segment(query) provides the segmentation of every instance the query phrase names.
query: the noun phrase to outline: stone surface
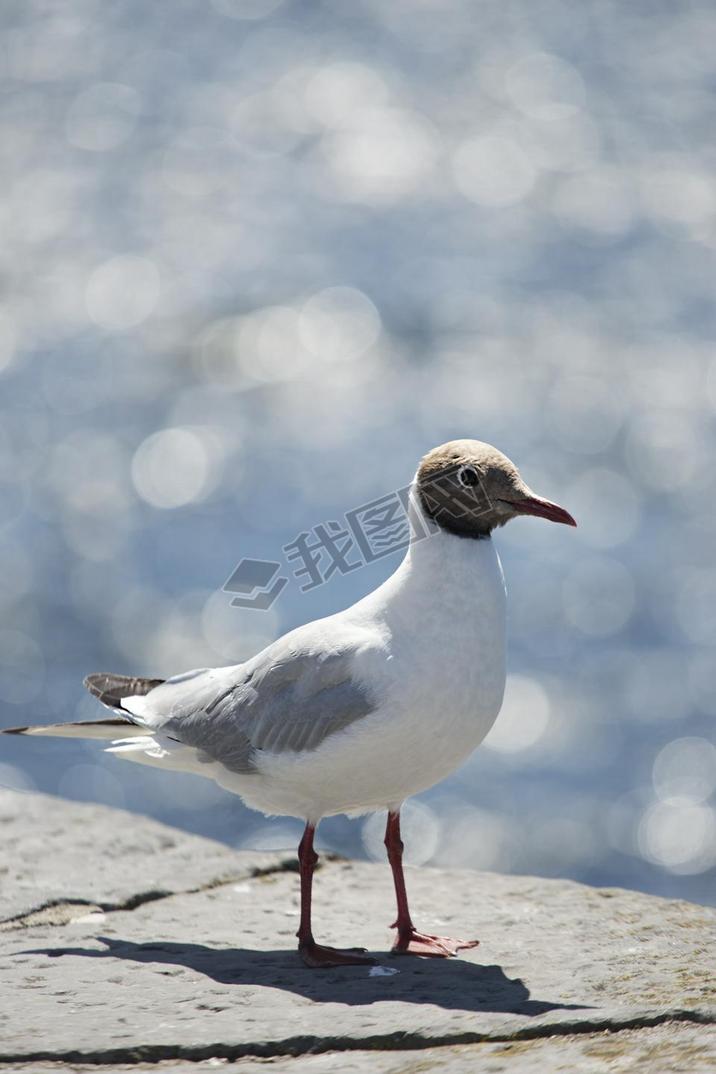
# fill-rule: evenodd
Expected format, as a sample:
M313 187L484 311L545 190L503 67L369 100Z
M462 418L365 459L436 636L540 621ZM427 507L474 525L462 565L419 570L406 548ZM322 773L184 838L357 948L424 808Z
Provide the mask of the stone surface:
M501 1074L619 1074L712 1074L716 1067L716 1028L711 1026L692 1026L679 1023L668 1023L653 1028L566 1036L556 1036L524 1041L486 1042L462 1046L448 1046L407 1052L358 1050L272 1059L244 1059L234 1062L217 1058L197 1062L183 1061L161 1061L155 1064L111 1065L112 1074L135 1074L139 1070L161 1074L196 1074L200 1071L216 1071L221 1074L374 1074L435 1074L447 1070L454 1074ZM90 1074L88 1065L48 1063L15 1064L12 1069L19 1074ZM0 1072L10 1070L0 1063Z
M11 864L4 881L6 923L1 934L3 1001L0 1010L0 1066L31 1062L35 1072L42 1062L125 1064L171 1061L167 1070L194 1069L197 1062L230 1069L222 1060L274 1056L308 1074L336 1069L411 1071L407 1050L422 1069L468 1069L478 1054L489 1058L488 1070L560 1069L593 1070L622 1068L643 1069L670 1070L690 1048L692 1071L713 1060L715 1011L713 966L716 910L617 890L598 890L567 882L424 869L407 869L415 919L424 930L480 937L481 947L445 962L388 956L393 897L388 866L329 861L316 873L316 935L326 943L368 946L385 972L378 975L363 967L313 972L302 967L293 948L298 914L298 880L279 855L236 855L222 847L116 811L18 795L13 807L8 794L1 805L12 847L5 863L22 854L24 865ZM71 910L48 919L45 886ZM611 1050L615 1066L599 1067Z
M256 869L274 868L279 860L288 860L287 855L254 853L238 855L225 845L183 833L148 819L103 806L68 802L43 795L0 790L0 828L2 844L0 875L2 886L1 921L23 915L54 902L82 900L109 908L139 901L146 897L191 890L249 874Z

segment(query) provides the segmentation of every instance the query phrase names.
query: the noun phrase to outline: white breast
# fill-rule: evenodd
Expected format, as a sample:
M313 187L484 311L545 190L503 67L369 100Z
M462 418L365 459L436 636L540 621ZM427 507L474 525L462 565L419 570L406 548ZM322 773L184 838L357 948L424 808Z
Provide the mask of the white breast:
M252 777L239 790L249 804L266 811L314 818L340 812L361 812L398 805L403 799L440 781L464 760L484 738L498 715L505 686L505 587L500 562L491 540L465 539L441 532L414 544L398 570L385 584L340 616L375 630L380 643L359 653L353 672L380 702L377 710L324 742L311 753L267 756L261 760L261 775Z

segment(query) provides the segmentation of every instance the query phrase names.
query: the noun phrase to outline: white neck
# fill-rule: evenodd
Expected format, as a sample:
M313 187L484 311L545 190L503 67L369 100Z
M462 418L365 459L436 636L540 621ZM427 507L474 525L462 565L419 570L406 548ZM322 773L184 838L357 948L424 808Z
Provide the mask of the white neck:
M373 612L382 605L389 606L399 615L403 609L407 615L434 615L440 610L460 616L471 609L499 617L504 616L504 579L500 562L491 538L471 538L458 536L442 529L426 517L412 486L410 499L409 516L413 538L403 560L393 575L373 593L359 603L358 608Z

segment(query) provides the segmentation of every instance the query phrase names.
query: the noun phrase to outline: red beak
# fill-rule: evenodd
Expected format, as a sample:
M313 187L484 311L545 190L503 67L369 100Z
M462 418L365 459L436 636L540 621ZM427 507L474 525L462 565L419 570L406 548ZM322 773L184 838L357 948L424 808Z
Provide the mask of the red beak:
M519 513L542 517L551 521L576 527L577 523L571 515L562 507L545 499L534 496L529 496L510 502Z

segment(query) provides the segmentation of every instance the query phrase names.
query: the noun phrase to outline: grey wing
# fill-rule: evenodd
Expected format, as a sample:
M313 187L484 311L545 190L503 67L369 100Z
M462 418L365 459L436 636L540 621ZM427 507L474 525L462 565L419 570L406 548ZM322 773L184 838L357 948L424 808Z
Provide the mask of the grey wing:
M235 720L231 726L226 718L226 700L236 691L240 691L246 679L246 665L212 669L197 669L168 679L142 697L122 698L122 709L130 713L139 725L199 750L199 759L207 761L219 759L234 771L251 771L252 746L239 720Z
M293 752L315 749L326 739L371 712L375 707L365 688L352 675L355 645L306 644L295 632L270 645L254 659L234 668L200 672L168 682L146 697L146 709L154 711L154 720L146 710L145 719L164 733L200 751L201 759L219 761L232 771L249 773L255 769L256 751ZM159 717L158 702L163 702L164 713Z

